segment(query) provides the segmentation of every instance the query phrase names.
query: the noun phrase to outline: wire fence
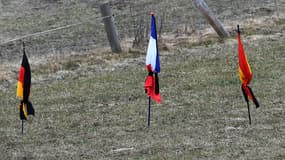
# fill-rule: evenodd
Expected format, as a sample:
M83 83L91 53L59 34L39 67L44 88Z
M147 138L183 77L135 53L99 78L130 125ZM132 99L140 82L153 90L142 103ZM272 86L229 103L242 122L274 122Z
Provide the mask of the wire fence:
M89 0L70 0L11 0L9 1L0 1L0 37L0 56L1 60L5 60L20 59L21 51L21 40L26 42L28 54L39 56L56 52L60 53L81 52L103 47L108 47L109 45L104 28L99 8L100 2ZM147 42L149 31L149 20L150 22L149 12L154 11L157 18L157 28L160 35L175 34L185 34L211 27L201 14L195 7L192 1L180 0L166 0L162 1L144 0L130 1L132 0L111 0L109 2L112 8L115 22L121 41L129 39L134 43L143 44ZM285 6L285 0L239 0L235 1L229 0L206 0L206 3L222 22L226 20L242 20L248 18L254 19L258 16L270 16L278 12L283 13Z

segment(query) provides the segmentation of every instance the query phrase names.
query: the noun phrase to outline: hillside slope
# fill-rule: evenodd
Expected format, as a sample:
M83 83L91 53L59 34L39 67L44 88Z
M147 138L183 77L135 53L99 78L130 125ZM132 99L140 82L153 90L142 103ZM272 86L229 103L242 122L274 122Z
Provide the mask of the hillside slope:
M27 53L31 61L32 77L32 84L31 99L36 111L35 117L30 117L29 121L25 123L25 135L21 134L21 125L18 114L18 100L15 94L18 70L20 63L20 43L18 42L3 47L0 68L0 141L1 159L36 159L52 160L65 159L285 159L285 118L284 114L285 96L285 58L284 54L285 30L285 21L280 14L279 18L274 15L257 16L254 20L251 16L242 20L235 19L227 21L227 26L234 29L236 23L240 23L242 27L242 37L249 62L252 68L253 76L251 86L260 102L261 106L258 110L251 103L251 108L253 124L248 126L247 109L241 93L237 70L237 40L234 31L231 38L220 40L209 27L204 28L202 33L197 33L190 36L184 34L176 36L173 32L165 32L159 42L165 46L160 48L161 64L160 84L163 104L152 104L151 128L147 128L147 99L143 87L147 72L145 68L145 49L128 48L121 54L114 54L104 47L89 48L86 52L78 45L79 52L71 48L67 51L55 50L40 56L35 53L37 47L46 51L41 45L35 46L28 42ZM4 50L14 49L13 45L17 46L17 58L12 58ZM33 1L24 0L24 6ZM7 2L3 5L13 5L12 1ZM42 1L52 6L51 1ZM68 3L63 0L54 3ZM83 0L79 3L90 2ZM45 46L50 47L50 43Z

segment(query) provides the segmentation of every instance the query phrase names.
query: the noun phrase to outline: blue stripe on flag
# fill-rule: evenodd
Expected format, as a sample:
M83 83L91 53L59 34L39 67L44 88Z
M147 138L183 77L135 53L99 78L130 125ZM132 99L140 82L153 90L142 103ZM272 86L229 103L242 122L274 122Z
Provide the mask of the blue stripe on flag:
M160 61L158 51L158 47L157 49L156 62L155 70L158 74L160 71Z
M151 21L151 35L156 41L157 39L156 26L155 18L153 14L152 16Z
M159 73L160 71L160 62L158 48L157 43L157 39L156 24L156 20L154 15L150 16L152 17L151 20L151 36L155 39L156 43L156 54L157 52L156 56L156 60L155 69L154 68L155 72Z

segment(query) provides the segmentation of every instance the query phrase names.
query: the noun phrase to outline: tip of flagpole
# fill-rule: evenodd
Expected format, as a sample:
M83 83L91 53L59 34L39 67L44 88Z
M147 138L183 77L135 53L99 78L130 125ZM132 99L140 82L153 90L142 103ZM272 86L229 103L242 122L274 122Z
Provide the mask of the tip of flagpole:
M22 42L23 54L25 54L25 42L23 40Z
M152 12L151 10L150 15L153 16L154 14L153 10Z
M237 32L240 33L239 23L237 26Z

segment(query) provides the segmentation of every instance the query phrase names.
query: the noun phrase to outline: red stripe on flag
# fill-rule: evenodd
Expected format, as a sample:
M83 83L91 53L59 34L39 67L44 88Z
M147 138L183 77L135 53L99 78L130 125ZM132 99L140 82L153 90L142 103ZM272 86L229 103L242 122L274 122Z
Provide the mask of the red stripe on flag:
M242 84L242 86L247 95L250 100L253 100L253 96L250 91L246 84Z
M160 103L161 103L161 98L160 93L156 94L155 93L155 80L153 76L148 75L146 79L145 84L144 86L147 92L147 95L157 102Z
M249 84L252 78L252 74L250 68L250 67L247 60L243 47L240 36L240 32L238 35L238 52L239 62L239 66L242 72L243 76L242 83Z
M25 69L22 65L20 68L20 70L18 80L19 81L23 84L24 84L24 81Z

